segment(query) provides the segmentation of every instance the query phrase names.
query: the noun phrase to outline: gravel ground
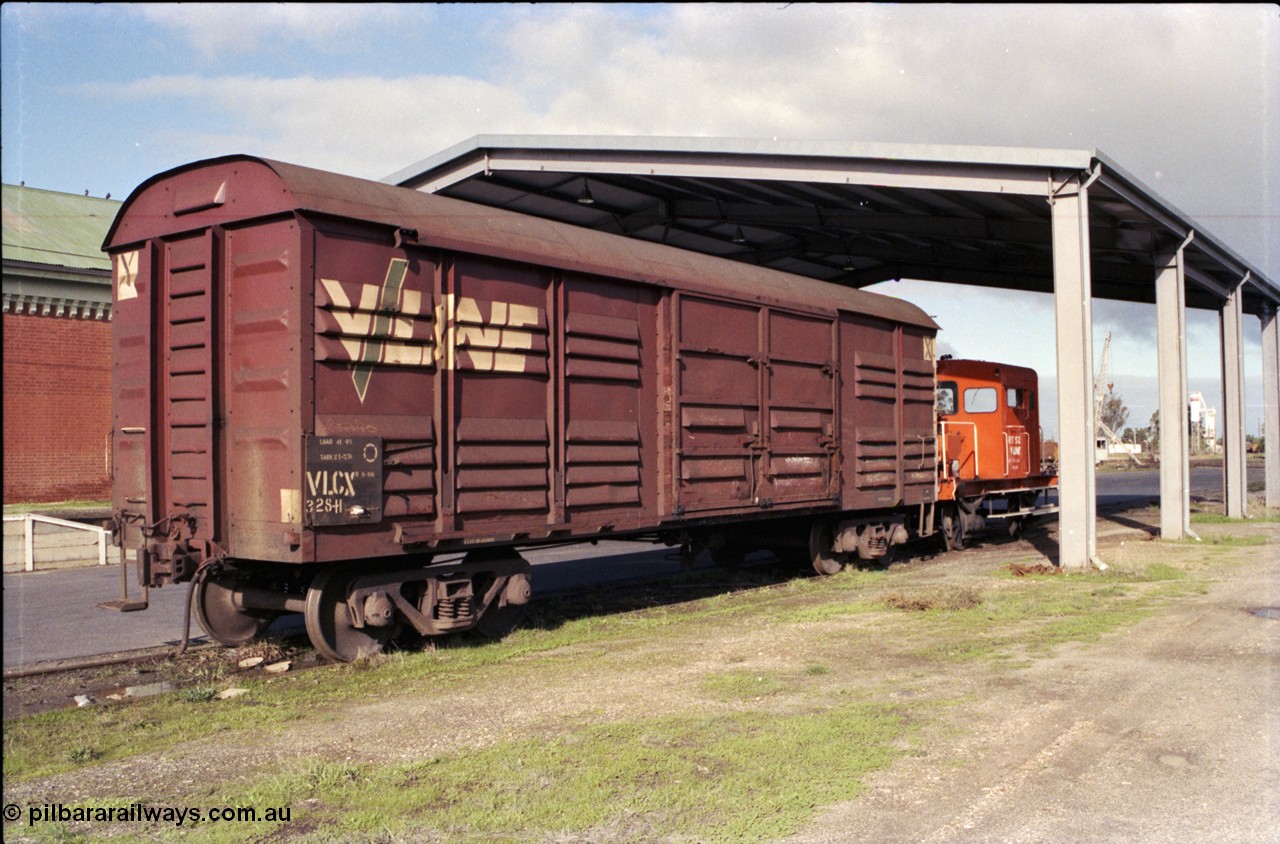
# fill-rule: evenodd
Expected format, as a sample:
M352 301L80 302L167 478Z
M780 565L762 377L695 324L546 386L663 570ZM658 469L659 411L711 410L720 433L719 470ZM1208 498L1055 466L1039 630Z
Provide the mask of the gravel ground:
M1228 842L1263 844L1280 841L1280 608L1280 530L1273 524L1252 528L1270 534L1270 544L1249 550L1250 561L1222 575L1206 595L1190 597L1095 646L1065 646L1018 674L970 677L963 688L972 701L956 716L962 734L939 730L919 756L903 758L890 770L872 776L870 791L856 800L831 808L789 844L832 842ZM1106 559L1125 556L1115 536L1100 543Z

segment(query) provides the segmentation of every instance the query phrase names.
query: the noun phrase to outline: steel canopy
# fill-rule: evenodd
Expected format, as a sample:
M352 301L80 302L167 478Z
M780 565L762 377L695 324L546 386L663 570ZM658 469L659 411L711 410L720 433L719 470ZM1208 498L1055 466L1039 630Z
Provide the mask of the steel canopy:
M1092 292L1098 298L1155 303L1154 256L1184 246L1187 307L1220 309L1233 289L1242 288L1244 313L1261 314L1265 302L1280 303L1280 286L1099 151L733 139L571 136L485 135L473 138L387 177L382 181L856 287L903 278L1052 293L1051 201L1063 184L1082 177L1087 182Z
M1156 304L1162 418L1180 418L1186 411L1185 307L1217 310L1221 326L1226 452L1224 485L1227 515L1242 518L1245 508L1242 314L1255 314L1262 320L1267 430L1280 428L1276 403L1279 285L1099 151L693 138L494 135L475 137L383 179L396 184L855 287L901 278L1047 293L1054 295L1061 469L1059 565L1077 569L1097 562L1094 448L1091 298ZM1185 430L1170 425L1161 440L1162 536L1177 539L1190 533ZM1268 501L1280 500L1280 456L1267 456Z

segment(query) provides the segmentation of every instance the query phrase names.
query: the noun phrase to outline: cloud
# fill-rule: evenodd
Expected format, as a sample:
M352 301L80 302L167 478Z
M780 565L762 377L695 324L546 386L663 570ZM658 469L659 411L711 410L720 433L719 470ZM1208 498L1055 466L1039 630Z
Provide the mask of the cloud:
M245 54L278 45L280 41L301 42L313 46L336 47L351 41L351 34L373 24L385 25L404 11L394 4L260 3L220 3L184 4L130 4L122 7L155 25L174 32L209 59L226 53Z
M180 128L167 123L163 135L175 163L238 151L376 179L413 159L457 142L472 133L475 122L500 127L493 131L515 131L537 121L517 95L486 82L460 77L422 76L391 79L369 76L322 79L311 76L285 79L250 76L203 77L192 75L144 78L126 84L92 83L81 88L84 94L139 104L162 113L177 99L201 104L199 119ZM241 146L227 148L231 140Z
M1246 242L1245 256L1277 266L1272 237L1280 168L1273 141L1280 129L1280 82L1279 27L1274 9L1262 6L952 6L675 4L640 19L603 7L542 6L513 22L505 37L510 71L500 80L520 91L532 110L563 132L572 131L873 140L899 142L1102 149L1221 237Z
M67 131L22 143L62 151L57 171L90 167L83 179L97 178L102 162L127 163L136 179L200 158L240 151L376 179L477 134L603 134L804 139L1100 149L1274 279L1280 273L1280 14L1272 5L1162 5L732 4L693 3L656 5L509 4L459 5L6 5L3 10L10 57L59 56L51 84L64 84L78 44L110 45L122 19L131 24L131 50L94 50L80 77L104 81L26 97L40 109L6 109L6 124L59 108L85 121L90 157L64 145ZM957 353L1030 363L1046 375L1056 368L1051 297L905 283L893 290L940 317L945 345ZM1097 301L1094 308L1095 360L1106 330L1112 330L1115 375L1153 375L1155 322L1152 308ZM1193 311L1187 319L1192 378L1218 372L1216 314ZM1256 359L1256 320L1246 320L1246 363Z
M253 152L378 178L478 133L617 134L805 138L999 146L1101 148L1177 206L1207 216L1208 227L1244 256L1280 277L1275 234L1280 163L1274 139L1280 131L1277 86L1280 75L1279 25L1273 9L1261 6L983 6L843 4L700 4L648 6L577 5L487 6L453 12L484 36L467 50L469 71L464 73L358 74L248 76L238 73L148 77L97 93L142 102L151 95L199 106L202 114L188 130L164 123L171 147L209 153L226 138L258 140ZM421 51L431 24L450 14L429 6L261 5L197 5L124 7L185 39L209 57L221 51L271 51L279 41L342 48L351 32L386 31L388 16L399 15Z

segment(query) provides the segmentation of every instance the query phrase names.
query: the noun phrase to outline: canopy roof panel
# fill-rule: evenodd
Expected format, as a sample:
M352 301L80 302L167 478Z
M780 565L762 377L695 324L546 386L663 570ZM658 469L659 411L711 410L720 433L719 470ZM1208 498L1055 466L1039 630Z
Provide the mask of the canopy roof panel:
M518 135L478 136L385 178L390 183L856 287L905 278L1044 292L1053 291L1050 202L1069 183L1082 178L1088 185L1093 296L1127 301L1154 302L1154 256L1186 244L1187 306L1216 309L1242 281L1244 311L1257 314L1265 302L1280 304L1280 286L1098 151L727 139Z

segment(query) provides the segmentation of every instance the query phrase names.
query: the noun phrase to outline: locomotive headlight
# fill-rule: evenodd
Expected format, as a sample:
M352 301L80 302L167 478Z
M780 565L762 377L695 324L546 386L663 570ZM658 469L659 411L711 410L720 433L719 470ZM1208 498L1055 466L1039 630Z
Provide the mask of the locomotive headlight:
M950 472L953 476L959 474L960 468L960 463L958 459L954 459L950 461L949 468Z

